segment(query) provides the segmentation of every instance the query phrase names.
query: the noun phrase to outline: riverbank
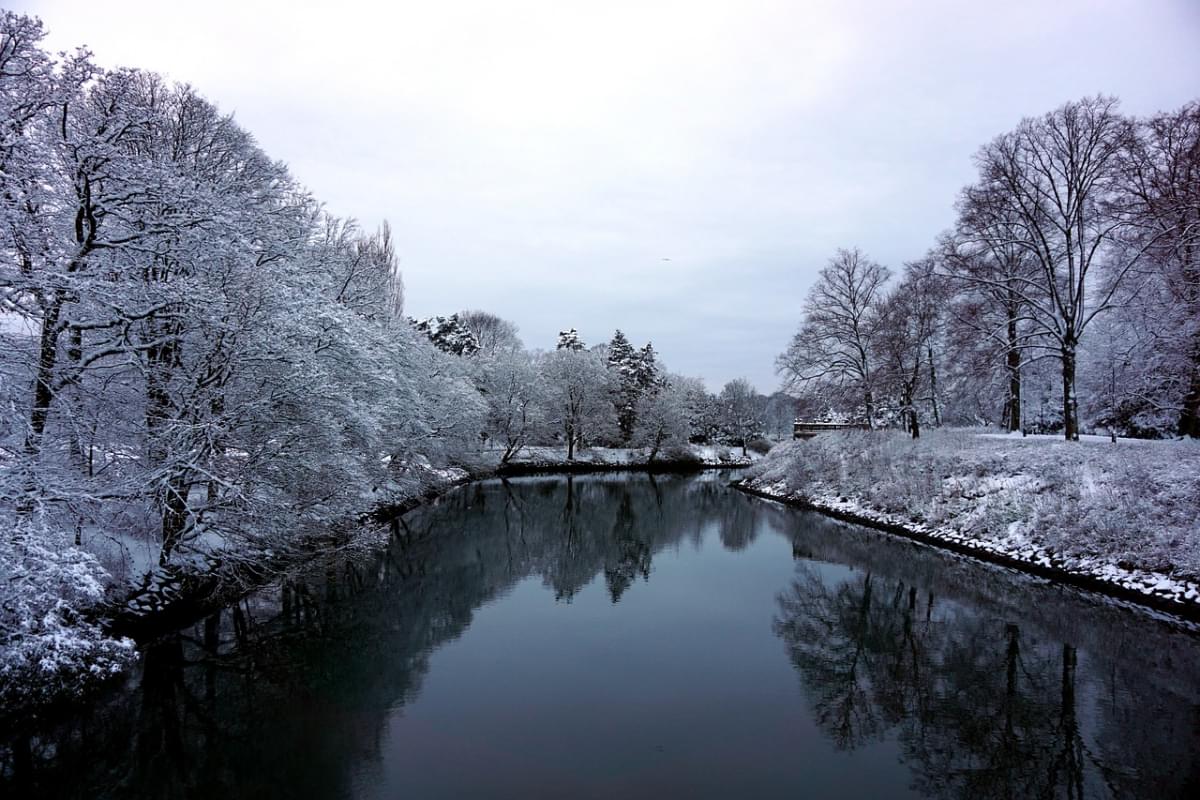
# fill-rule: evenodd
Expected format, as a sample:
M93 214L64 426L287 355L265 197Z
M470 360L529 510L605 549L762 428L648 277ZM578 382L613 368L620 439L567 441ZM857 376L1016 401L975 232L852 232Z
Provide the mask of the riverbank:
M1180 796L1197 741L1192 712L1200 701L1200 639L1149 614L1131 613L1121 604L869 530L730 491L726 473L660 476L624 472L576 477L547 476L473 483L405 516L400 537L361 561L324 560L201 623L149 643L127 683L47 724L22 724L0 740L0 794L15 797L170 797L197 786L210 796L277 795L496 796L496 760L514 759L521 783L504 783L505 796L588 795L591 771L572 760L584 778L563 784L561 763L530 777L527 752L582 753L610 772L628 761L630 735L647 758L673 771L664 784L713 780L705 765L731 763L726 794L744 793L747 770L792 763L798 786L810 785L813 761L835 763L844 776L828 784L844 791L862 770L875 782L868 796L890 795L871 771L880 764L928 763L927 774L945 775L946 752L961 753L963 796L991 787L969 768L993 754L1011 708L1018 741L994 775L1001 786L1045 786L1066 745L1082 741L1093 753L1083 795L1107 775L1117 796ZM460 753L488 751L499 729L523 737L517 750L500 749L472 773ZM4 769L29 752L22 784ZM604 794L637 793L641 774ZM800 746L815 754L803 764L787 758ZM843 708L854 711L854 738L846 736ZM655 748L661 741L680 745L663 760ZM698 729L724 731L693 747ZM891 742L912 744L902 762ZM1103 742L1140 742L1114 751ZM737 735L726 735L732 708ZM565 702L574 724L561 725ZM598 748L595 731L612 734Z
M197 573L160 568L151 569L140 587L111 608L107 626L112 633L140 641L200 617L315 557L339 550L377 547L381 523L386 523L465 484L496 477L517 477L527 475L631 471L678 472L747 467L753 458L738 455L733 448L717 446L694 446L661 453L652 460L645 448L581 448L568 460L565 448L529 447L507 462L501 462L495 451L483 451L470 461L442 468L424 468L418 481L405 491L384 487L375 506L357 525L347 526L319 539L298 543L286 553L272 551L226 564L218 558L205 560L208 569Z
M824 513L1139 603L1193 620L1200 620L1200 442L1091 439L1073 444L1049 437L988 436L976 431L934 431L916 440L894 431L832 433L776 447L737 487L752 494Z
M221 552L191 553L184 564L159 566L144 553L126 568L141 577L135 582L110 580L107 586L97 579L84 614L67 615L42 637L18 631L6 634L0 644L0 691L5 715L27 713L34 708L74 702L122 675L137 654L135 645L197 620L256 589L284 577L316 558L339 552L371 549L387 539L387 522L464 484L489 478L552 473L638 471L682 472L743 467L752 463L731 448L711 446L672 450L650 459L647 449L588 448L567 459L565 448L532 447L501 465L498 451L483 451L469 462L440 468L421 467L419 480L407 482L407 490L384 486L375 492L374 508L360 518L318 537L292 543L286 548L224 556Z

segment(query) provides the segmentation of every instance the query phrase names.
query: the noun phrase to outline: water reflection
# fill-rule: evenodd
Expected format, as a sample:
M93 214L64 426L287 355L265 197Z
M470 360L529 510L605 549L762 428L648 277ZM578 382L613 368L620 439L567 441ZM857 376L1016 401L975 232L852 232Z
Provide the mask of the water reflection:
M1013 578L998 570L984 570L957 560L934 581L922 574L926 554L916 547L870 536L850 545L839 533L816 529L797 537L808 557L797 564L795 582L779 596L775 626L802 681L816 722L838 748L851 751L876 740L896 739L919 791L930 797L977 798L1184 797L1200 791L1200 772L1195 751L1200 724L1197 701L1195 641L1152 625L1130 628L1124 612L1103 606L1090 610L1095 619L1075 621L1082 602L1049 586L1025 580L1025 612L1017 617L1003 603L963 604L994 587L1000 597L1013 594ZM847 548L858 549L857 569L832 568L816 559L836 554L845 559ZM937 599L933 586L951 597ZM1090 647L1082 658L1079 643Z
M726 686L753 715L721 715L718 742L752 772L729 772L727 787L710 781L709 796L758 778L755 795L781 795L816 785L812 765L786 763L775 748L816 752L829 746L853 755L894 744L905 765L903 779L923 795L942 797L1186 796L1200 780L1193 752L1200 738L1200 659L1195 638L1134 614L1034 581L738 495L711 475L544 478L476 484L394 522L389 545L371 560L332 559L146 648L140 671L128 686L55 726L26 726L0 744L0 792L9 797L360 797L407 786L388 773L395 721L418 703L433 653L464 634L481 608L502 604L517 584L532 577L569 610L591 585L619 609L692 583L702 591L723 573L732 581L718 607L732 608L729 628L766 641L761 684ZM680 708L702 711L730 705L702 680L725 666L750 674L756 654L718 639L700 673L640 674L639 680L674 686ZM751 603L756 573L733 573L761 548L763 535L794 552L794 577L775 602ZM657 751L653 769L614 793L650 796L713 767L712 758L671 761ZM664 664L691 639L652 626L626 632L632 647L663 653ZM620 717L602 746L583 756L600 776L609 772L623 736ZM880 761L828 765L837 794L854 794L854 774L882 770ZM683 742L701 724L661 717L654 721ZM701 553L703 572L682 575L680 553ZM496 778L479 770L477 792L503 795ZM540 743L562 738L568 731L519 731ZM766 708L779 708L783 727L768 731ZM799 694L778 649L781 640L801 685ZM510 724L538 726L538 708ZM782 669L785 689L770 686L771 669ZM672 560L668 576L655 570L661 559ZM682 625L684 617L663 617L663 626ZM820 731L812 741L801 732L806 724ZM481 663L464 680L479 680Z

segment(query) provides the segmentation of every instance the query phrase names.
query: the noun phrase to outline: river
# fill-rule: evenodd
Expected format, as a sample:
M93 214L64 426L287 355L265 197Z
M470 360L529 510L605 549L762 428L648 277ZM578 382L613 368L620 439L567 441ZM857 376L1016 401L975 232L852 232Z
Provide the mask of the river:
M122 684L69 717L11 732L0 748L0 795L11 798L366 798L1175 797L1200 795L1200 637L1184 626L1086 593L738 493L727 486L728 474L613 475L496 480L464 487L395 521L387 546L370 558L333 557L145 648L140 667Z

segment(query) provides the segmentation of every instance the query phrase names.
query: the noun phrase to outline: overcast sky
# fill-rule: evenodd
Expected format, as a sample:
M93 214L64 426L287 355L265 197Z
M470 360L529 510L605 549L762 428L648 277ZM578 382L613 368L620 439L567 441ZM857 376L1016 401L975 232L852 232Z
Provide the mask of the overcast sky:
M955 193L972 178L971 154L984 142L1028 116L1091 93L1116 94L1131 114L1172 108L1200 95L1200 0L913 1L753 2L497 1L339 2L47 2L15 4L44 18L56 50L86 43L104 66L137 66L189 82L244 125L336 214L356 217L368 229L390 220L401 252L410 315L422 316L480 307L515 321L527 345L552 348L558 329L576 326L588 345L606 339L620 326L636 345L651 340L672 370L705 377L711 389L742 375L766 392L778 385L772 364L797 326L800 304L816 273L837 247L857 245L893 268L921 255L952 220Z

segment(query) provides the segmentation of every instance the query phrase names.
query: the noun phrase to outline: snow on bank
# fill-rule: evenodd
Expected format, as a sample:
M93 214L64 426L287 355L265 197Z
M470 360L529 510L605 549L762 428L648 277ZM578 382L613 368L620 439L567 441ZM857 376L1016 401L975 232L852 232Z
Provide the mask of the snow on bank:
M916 538L937 542L993 560L1012 561L1116 590L1177 604L1189 616L1200 614L1200 443L1185 441L1145 442L1131 448L1102 439L1071 444L1059 439L979 436L975 431L932 431L915 441L895 431L846 431L780 446L752 469L744 488L782 501L797 503L905 532Z
M693 446L685 448L672 448L659 452L653 462L649 461L649 448L588 448L576 450L573 460L568 460L565 447L525 447L507 463L513 467L533 467L551 469L555 467L587 467L621 469L633 469L656 466L687 465L691 464L708 467L741 467L748 466L759 457L750 451L744 458L740 453L740 448L717 445Z

